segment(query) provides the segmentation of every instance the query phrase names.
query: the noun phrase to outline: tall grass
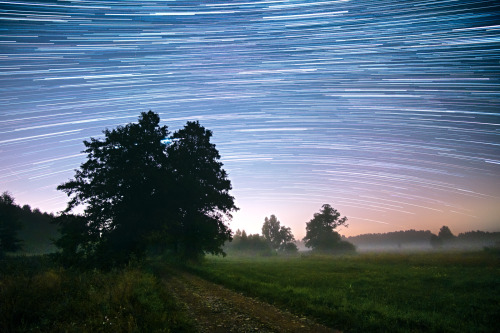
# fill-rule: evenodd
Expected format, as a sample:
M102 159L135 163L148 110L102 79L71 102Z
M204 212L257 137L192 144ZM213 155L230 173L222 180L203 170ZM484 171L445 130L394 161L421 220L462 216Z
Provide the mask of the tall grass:
M427 253L423 254L368 254L337 257L325 256L307 256L291 258L262 258L256 259L228 258L222 259L208 258L202 266L190 267L193 272L229 287L263 299L297 313L312 316L329 326L349 332L500 332L498 321L500 313L500 260L496 254L480 253Z
M154 275L137 268L130 268L108 272L93 271L81 272L66 270L53 265L45 258L18 257L8 259L2 267L0 278L0 332L7 332L175 332L192 331L193 327L189 319L181 312L171 296Z

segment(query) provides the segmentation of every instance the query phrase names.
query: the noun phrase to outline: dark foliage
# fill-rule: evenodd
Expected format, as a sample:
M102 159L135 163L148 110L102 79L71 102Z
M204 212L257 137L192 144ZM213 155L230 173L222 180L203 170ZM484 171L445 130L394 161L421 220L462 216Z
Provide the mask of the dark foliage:
M231 218L230 212L237 209L234 204L234 198L228 194L231 186L214 145L210 143L211 132L205 129L197 122L188 122L185 128L174 133L169 147L165 141L170 135L167 126L159 126L160 118L155 112L140 113L139 122L104 131L104 139L92 139L84 141L87 160L76 172L75 178L57 187L70 196L66 214L79 205L85 205L83 217L62 216L59 222L63 236L57 244L64 251L92 264L106 267L125 264L132 258L141 258L150 246L160 244L178 255L188 258L195 258L206 252L220 254L223 243L230 238L230 231L225 224L226 219ZM70 245L73 240L78 243Z
M324 204L319 213L315 213L313 218L306 225L306 235L303 239L306 246L316 251L327 252L351 252L355 251L355 247L352 244L342 240L338 232L334 231L337 227L343 226L347 227L347 218L345 217L340 218L340 213L328 204Z
M279 251L286 252L296 252L298 251L297 247L294 242L294 237L291 231L291 228L280 225L280 221L277 219L275 215L271 215L270 218L265 217L265 221L262 227L262 234L272 249Z
M7 252L16 252L22 248L20 238L19 240L18 232L21 228L18 208L14 202L14 198L7 192L4 192L0 197L0 258Z

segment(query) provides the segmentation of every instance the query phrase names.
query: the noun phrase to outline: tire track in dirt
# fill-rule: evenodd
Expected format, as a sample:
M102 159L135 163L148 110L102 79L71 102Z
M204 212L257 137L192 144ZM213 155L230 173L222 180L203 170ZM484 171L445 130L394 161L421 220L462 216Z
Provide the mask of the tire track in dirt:
M183 271L176 271L172 275L164 279L166 285L179 303L184 305L190 316L195 319L199 331L203 333L214 332L303 332L325 333L340 332L318 324L306 318L301 318L285 311L280 310L271 305L243 295Z

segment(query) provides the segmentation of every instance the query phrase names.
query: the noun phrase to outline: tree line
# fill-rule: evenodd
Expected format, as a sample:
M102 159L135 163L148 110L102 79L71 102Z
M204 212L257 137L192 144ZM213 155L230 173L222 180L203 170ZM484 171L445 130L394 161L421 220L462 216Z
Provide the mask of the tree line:
M37 208L33 209L28 205L21 206L15 203L15 199L9 192L5 191L0 196L0 258L7 252L14 252L42 254L52 252L56 250L53 240L58 238L57 226L53 224L54 215L42 212Z
M470 248L481 248L487 246L498 246L500 243L500 232L470 231L455 235L448 226L442 226L436 235L429 230L410 230L382 233L370 233L344 238L348 241L361 248L387 247L424 246L435 249L459 247Z

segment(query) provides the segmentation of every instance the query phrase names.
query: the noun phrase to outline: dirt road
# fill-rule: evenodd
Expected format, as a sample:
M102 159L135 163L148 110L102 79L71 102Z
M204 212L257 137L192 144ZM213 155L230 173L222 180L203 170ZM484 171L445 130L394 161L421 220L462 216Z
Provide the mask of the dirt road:
M339 332L318 324L306 318L301 318L279 309L269 304L247 297L216 284L207 281L186 272L177 271L165 280L167 287L174 295L179 303L184 305L187 311L195 320L200 332L310 332L320 333L325 332Z

